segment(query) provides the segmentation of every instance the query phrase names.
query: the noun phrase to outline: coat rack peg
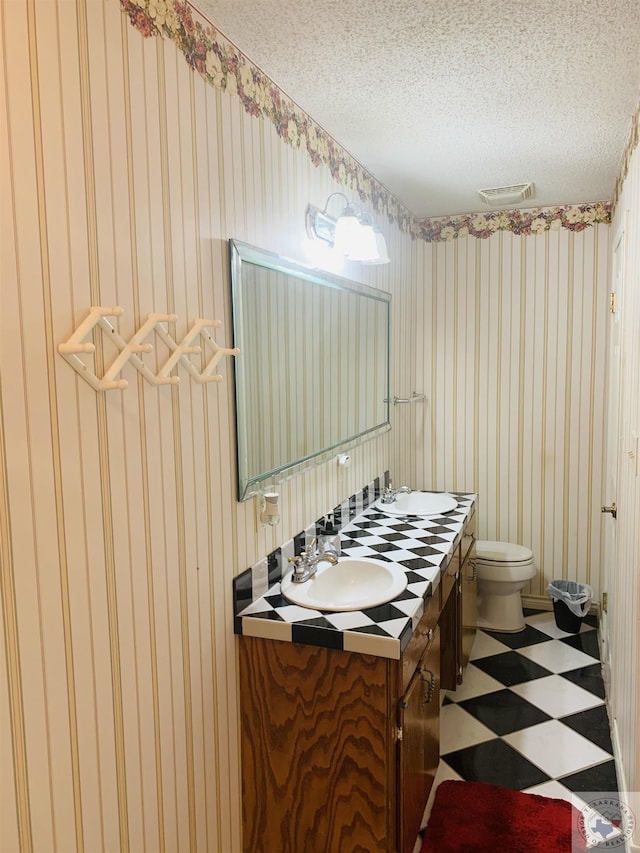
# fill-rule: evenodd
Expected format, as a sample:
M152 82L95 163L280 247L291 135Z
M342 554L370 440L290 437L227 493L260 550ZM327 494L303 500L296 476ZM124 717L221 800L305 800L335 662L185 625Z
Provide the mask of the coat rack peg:
M157 375L158 381L165 383L173 380L179 382L179 377L175 376L170 376L170 373L181 359L188 353L200 352L200 347L196 347L190 346L190 334L189 332L180 344L177 344L162 325L158 324L156 331L159 336L171 352L171 356L160 369Z
M135 353L139 351L148 352L154 348L151 344L142 344L142 341L152 332L157 330L162 322L174 322L178 319L176 314L151 313L147 316L147 320L134 336L131 341L132 347L130 358L131 362L150 384L156 385L163 384L177 384L179 381L179 377L169 377L165 380L160 380Z
M200 374L196 371L194 366L189 362L188 368L196 382L200 383L213 382L222 382L222 375L213 373L219 361L225 356L234 356L239 354L240 350L237 348L227 348L218 346L211 334L206 330L210 328L218 328L223 324L218 320L197 319L194 324L194 328L205 340L214 352L212 359L208 362L204 370Z
M95 353L95 345L91 342L84 341L85 337L93 332L95 326L105 328L115 333L113 326L108 322L107 317L119 317L124 313L124 309L119 306L110 307L98 306L92 306L87 317L81 323L67 342L58 345L58 351L78 373L84 379L96 390L106 390L125 389L128 384L125 379L115 380L112 375L98 378L83 360L77 357L79 353Z
M240 351L236 348L222 348L217 345L211 335L204 330L211 328L217 328L222 325L220 321L198 318L181 343L177 345L162 326L158 326L157 331L164 342L172 351L172 355L158 373L158 377L167 377L171 370L180 363L184 366L195 381L199 384L222 381L222 375L212 373L219 360L225 355L237 355ZM201 373L187 356L193 353L202 353L202 347L192 343L199 336L203 336L214 350L214 355Z
M106 371L101 381L101 385L104 389L115 387L110 383L117 381L118 387L125 388L128 386L127 380L115 380L115 378L124 367L129 360L133 360L134 354L141 352L150 352L153 348L151 344L144 344L140 342L140 332L128 343L123 339L107 319L104 316L99 319L100 326L108 332L110 338L116 345L120 351L119 354L111 365ZM143 362L137 357L137 361L144 367Z
M59 344L58 351L64 356L79 353L91 353L95 352L95 345L90 342L84 342L84 339L100 321L103 318L107 316L120 316L125 312L121 306L109 307L94 306L89 309L89 314L72 335L67 342Z

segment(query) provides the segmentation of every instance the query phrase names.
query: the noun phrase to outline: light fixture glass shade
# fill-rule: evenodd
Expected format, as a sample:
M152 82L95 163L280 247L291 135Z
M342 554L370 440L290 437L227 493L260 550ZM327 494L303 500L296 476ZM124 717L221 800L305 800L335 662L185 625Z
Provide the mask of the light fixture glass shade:
M368 264L385 264L390 262L390 257L389 259L385 238L379 228L374 228L374 235L376 243L376 257L372 259L367 259L363 260L363 263Z
M378 250L376 244L376 238L372 226L359 224L358 230L354 234L347 255L352 260L365 262L373 260L378 257Z
M307 233L310 239L323 241L331 246L336 260L346 257L351 260L368 264L382 264L390 262L384 237L380 230L374 223L371 213L362 210L359 205L348 201L347 197L342 192L335 192L330 195L323 211L309 203L305 213L305 222ZM336 220L327 213L328 202L335 196L341 197L345 204L341 214Z
M357 242L359 232L361 228L356 214L348 208L343 215L339 217L335 225L334 240L334 248L337 254L342 255L350 255L351 247Z

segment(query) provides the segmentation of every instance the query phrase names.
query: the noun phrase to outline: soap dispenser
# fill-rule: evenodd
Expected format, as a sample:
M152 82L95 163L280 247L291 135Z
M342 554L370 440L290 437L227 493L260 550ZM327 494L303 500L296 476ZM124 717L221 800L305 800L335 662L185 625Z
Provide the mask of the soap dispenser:
M341 557L341 548L339 532L339 528L330 518L326 517L318 529L318 553L331 553L337 557Z

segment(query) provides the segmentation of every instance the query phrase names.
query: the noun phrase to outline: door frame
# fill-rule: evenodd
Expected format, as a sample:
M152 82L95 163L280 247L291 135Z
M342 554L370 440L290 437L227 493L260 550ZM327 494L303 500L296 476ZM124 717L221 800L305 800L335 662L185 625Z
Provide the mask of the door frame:
M619 386L621 347L621 315L624 299L623 289L626 264L626 239L628 214L625 210L620 227L614 236L612 247L612 269L609 298L613 302L609 312L609 324L607 340L607 370L605 450L602 505L609 505L616 501L620 442L619 430L620 420L620 399ZM610 514L602 514L602 552L601 591L607 595L607 610L601 601L599 627L603 673L607 694L609 694L611 663L611 643L610 626L615 618L617 549L616 536L616 519Z

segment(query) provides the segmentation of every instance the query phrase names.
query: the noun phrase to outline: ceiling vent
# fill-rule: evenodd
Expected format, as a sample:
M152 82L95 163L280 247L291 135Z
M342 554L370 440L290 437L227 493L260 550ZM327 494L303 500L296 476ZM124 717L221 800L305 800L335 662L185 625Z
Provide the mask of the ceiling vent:
M478 193L484 203L491 206L501 206L509 204L516 204L533 197L534 187L533 182L528 182L520 184L479 190Z

